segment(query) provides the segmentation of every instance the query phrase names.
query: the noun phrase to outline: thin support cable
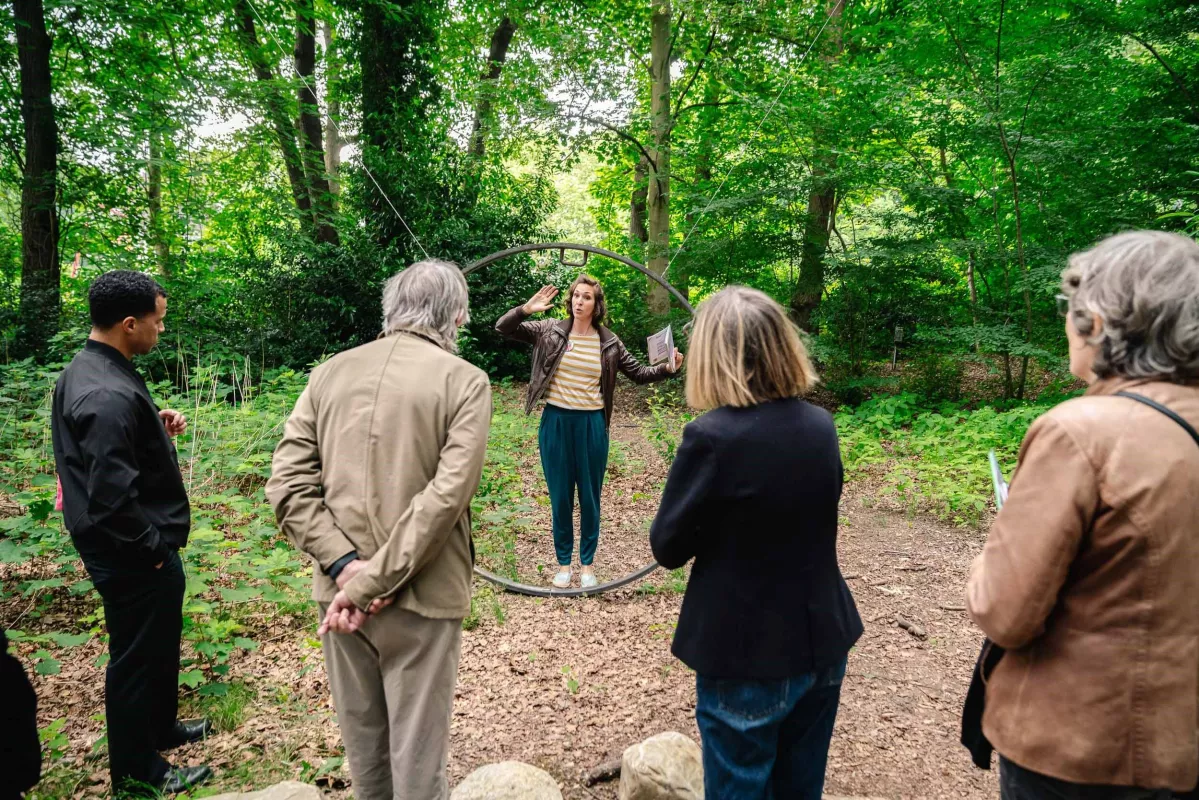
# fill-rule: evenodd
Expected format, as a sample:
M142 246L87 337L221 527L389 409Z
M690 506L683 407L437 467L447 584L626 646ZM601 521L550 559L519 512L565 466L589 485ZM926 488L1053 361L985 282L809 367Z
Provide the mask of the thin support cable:
M420 240L412 230L366 164L361 151L360 158L362 168L401 223L406 231L427 259L431 257ZM253 0L246 0L262 27L280 51L287 52L279 40L270 29ZM292 70L314 97L318 96L315 89L299 71L295 64L294 59L290 59ZM342 130L330 115L329 122L337 131L339 140L343 139Z
M838 0L829 13L826 19L790 73L785 83L763 115L753 133L744 141L750 141L756 136L793 81L798 69L802 65L836 12L841 8L846 0ZM667 275L674 261L683 251L687 242L716 200L728 179L739 164L732 165L726 172L716 191L705 206L664 270L663 275Z

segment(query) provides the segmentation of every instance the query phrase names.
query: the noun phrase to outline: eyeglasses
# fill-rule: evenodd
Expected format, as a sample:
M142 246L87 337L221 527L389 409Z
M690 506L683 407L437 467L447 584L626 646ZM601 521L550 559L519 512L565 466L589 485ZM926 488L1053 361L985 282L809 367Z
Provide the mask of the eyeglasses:
M1065 318L1068 314L1070 306L1070 299L1067 295L1061 294L1057 294L1056 297L1057 312L1060 317Z

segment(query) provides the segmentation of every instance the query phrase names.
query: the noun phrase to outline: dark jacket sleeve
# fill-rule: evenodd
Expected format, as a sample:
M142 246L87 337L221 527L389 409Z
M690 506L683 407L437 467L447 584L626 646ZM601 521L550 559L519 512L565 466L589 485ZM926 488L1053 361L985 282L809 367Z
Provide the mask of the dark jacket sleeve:
M618 349L617 360L619 370L635 383L640 384L646 384L661 381L672 377L675 373L670 370L670 360L657 366L651 367L642 365L627 349L619 338L616 345Z
M36 716L36 695L28 678L19 661L8 653L8 641L0 629L0 697L4 698L0 705L0 756L0 772L4 777L5 788L20 793L33 787L39 780L41 768L41 757Z
M553 322L549 320L530 321L524 310L524 305L513 308L503 315L497 323L495 328L497 332L506 338L529 344L535 344Z
M143 554L155 564L170 556L171 550L162 540L160 532L149 520L140 504L136 484L140 469L136 459L135 440L137 429L134 404L132 400L107 389L98 389L79 399L74 414L80 448L83 455L88 498L87 514L96 532L109 537L117 547L128 552Z
M682 441L670 470L659 509L651 527L650 539L653 555L660 565L669 569L681 567L698 553L700 523L716 480L717 464L715 452L708 438L693 423L686 426Z

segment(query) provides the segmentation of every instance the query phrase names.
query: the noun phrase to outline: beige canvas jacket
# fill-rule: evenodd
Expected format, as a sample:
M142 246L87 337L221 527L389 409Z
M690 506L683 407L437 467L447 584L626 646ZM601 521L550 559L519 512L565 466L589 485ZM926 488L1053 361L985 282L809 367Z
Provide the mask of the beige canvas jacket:
M1190 790L1199 770L1199 448L1181 427L1160 412L1129 399L1110 396L1123 389L1141 394L1167 406L1199 428L1199 388L1164 383L1109 380L1092 385L1086 396L1063 403L1037 420L1026 435L1007 503L993 525L985 548L972 567L967 598L971 617L992 640L1008 649L988 681L983 730L1000 754L1028 769L1069 782Z
M492 410L490 385L484 372L418 335L399 333L339 354L314 370L286 425L284 435L275 452L266 492L283 531L296 546L314 559L314 598L321 603L333 600L337 585L323 571L352 550L370 563L344 587L355 605L364 609L376 598L395 595L398 606L429 618L462 618L469 612L472 569L470 502L480 482Z

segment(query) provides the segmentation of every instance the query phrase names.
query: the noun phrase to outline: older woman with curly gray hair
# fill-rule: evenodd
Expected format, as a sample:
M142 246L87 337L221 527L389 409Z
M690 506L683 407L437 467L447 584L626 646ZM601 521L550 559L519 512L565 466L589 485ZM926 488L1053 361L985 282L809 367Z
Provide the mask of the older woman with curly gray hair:
M1001 796L1006 800L1050 798L1160 799L1194 788L1199 771L1199 438L1193 428L1199 425L1199 245L1183 235L1138 230L1114 236L1070 258L1060 298L1073 373L1089 385L1085 395L1055 407L1029 427L1006 502L970 575L967 597L971 616L992 642L1006 650L987 679L983 732L999 753Z

